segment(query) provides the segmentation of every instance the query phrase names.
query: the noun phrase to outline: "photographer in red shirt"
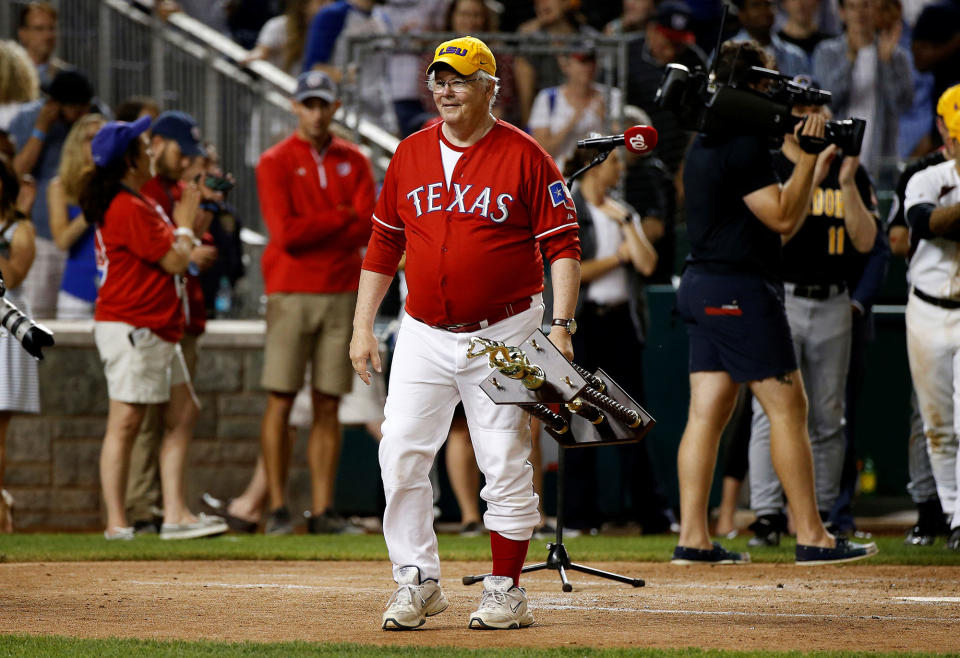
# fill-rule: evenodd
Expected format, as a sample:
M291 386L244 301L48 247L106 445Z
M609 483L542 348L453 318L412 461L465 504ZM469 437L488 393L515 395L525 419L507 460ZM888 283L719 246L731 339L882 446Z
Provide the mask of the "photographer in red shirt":
M187 183L196 181L199 186L202 201L220 201L223 195L206 188L202 177L207 153L200 140L200 132L196 121L188 114L178 111L167 111L157 117L150 129L150 146L153 156L155 174L139 191L151 202L160 206L168 217L173 217ZM136 532L154 533L160 531L160 518L156 515L163 507L159 474L159 453L164 424L158 409L147 411L132 447L126 493L126 509ZM191 380L195 373L198 340L205 330L206 316L203 292L198 274L212 266L217 257L217 249L211 244L195 244L191 252L190 263L184 276L185 286L184 308L185 330L180 346ZM207 230L213 214L199 208L192 227L198 239L208 240Z

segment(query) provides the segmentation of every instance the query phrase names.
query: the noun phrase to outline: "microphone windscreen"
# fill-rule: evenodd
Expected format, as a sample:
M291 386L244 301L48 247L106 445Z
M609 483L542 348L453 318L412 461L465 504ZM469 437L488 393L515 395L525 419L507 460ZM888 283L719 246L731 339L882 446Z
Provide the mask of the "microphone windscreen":
M658 139L658 133L652 126L640 125L629 127L624 133L624 145L626 149L634 153L643 154L649 152L656 146Z

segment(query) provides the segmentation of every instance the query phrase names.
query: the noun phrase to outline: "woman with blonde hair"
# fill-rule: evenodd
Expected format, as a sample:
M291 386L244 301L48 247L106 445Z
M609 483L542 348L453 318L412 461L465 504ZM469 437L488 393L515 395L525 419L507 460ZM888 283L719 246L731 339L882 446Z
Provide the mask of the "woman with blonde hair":
M35 68L24 49L14 41L6 40L0 40L0 130L6 131L10 122L20 109L23 104L37 99L39 94L39 83Z
M39 413L39 387L36 361L26 352L17 340L7 336L0 340L0 533L13 532L13 498L3 487L3 478L5 467L5 439L12 413ZM6 157L0 155L0 268L6 288L6 298L29 317L30 311L18 290L33 262L35 250L33 226L18 204L20 186L11 164Z
M65 141L57 176L51 182L47 190L50 227L53 239L58 249L69 251L57 299L57 319L88 319L93 317L99 279L96 264L94 241L95 229L85 220L82 210L78 204L82 178L94 167L89 143L106 120L102 115L90 114L83 117L74 124Z

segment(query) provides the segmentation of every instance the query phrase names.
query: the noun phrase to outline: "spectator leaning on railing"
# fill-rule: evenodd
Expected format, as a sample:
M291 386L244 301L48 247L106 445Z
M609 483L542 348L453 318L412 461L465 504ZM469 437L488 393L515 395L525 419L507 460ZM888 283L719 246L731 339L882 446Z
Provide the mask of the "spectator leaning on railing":
M107 425L100 460L100 474L107 515L106 539L133 539L124 508L125 480L132 442L149 404L165 404L165 432L161 447L161 478L165 511L160 538L190 538L226 532L227 527L221 518L192 515L185 503L183 476L187 445L198 409L178 344L185 328L178 276L186 271L194 244L193 226L201 194L194 184L188 187L171 221L138 193L151 176L150 150L144 133L151 124L146 116L133 123L111 122L102 127L90 144L95 167L85 179L79 201L87 220L97 226L96 242L98 263L104 276L96 306L94 336L104 366L109 398Z

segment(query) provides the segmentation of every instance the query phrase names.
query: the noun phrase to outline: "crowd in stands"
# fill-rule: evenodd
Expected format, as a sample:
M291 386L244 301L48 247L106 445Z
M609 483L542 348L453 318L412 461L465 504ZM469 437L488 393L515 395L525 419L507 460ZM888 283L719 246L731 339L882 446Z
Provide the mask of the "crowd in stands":
M842 295L841 348L831 351L830 392L814 399L829 369L822 364L803 371L811 401L811 435L817 460L820 513L836 532L855 532L850 504L857 475L851 437L873 302L891 252L906 256L911 242L895 230L887 241L876 190L893 190L903 163L951 145L953 109L936 104L960 79L960 9L945 0L729 0L731 12L719 34L723 0L625 0L621 2L453 0L131 0L162 18L182 11L234 39L250 52L240 65L263 59L299 80L292 104L299 128L264 153L256 170L262 214L271 239L261 264L268 295L263 450L246 491L228 500L205 496L211 515L192 514L183 497L183 463L198 408L190 383L198 341L219 292L243 276L237 212L225 198L231 182L194 118L145 96L128 99L112 108L100 101L88 76L56 57L58 13L48 2L24 4L16 34L0 43L0 261L9 299L37 318L93 319L110 395L109 417L100 466L108 539L128 539L150 529L171 540L260 527L278 535L294 530L285 494L296 393L309 390L308 447L314 498L306 519L311 533L354 531L333 509L333 484L339 453L338 409L354 383L338 318L348 327L375 196L370 163L353 145L329 134L328 126L347 88L364 116L403 138L438 120L435 96L424 83L434 44L417 37L426 32L565 38L552 53L494 48L500 89L492 114L529 132L567 175L590 160L576 140L642 123L659 130L659 147L649 156L614 153L572 187L584 248L575 360L590 368L603 367L642 401L642 355L648 321L644 285L670 282L681 268L675 257L676 231L685 221L684 157L694 135L654 100L667 63L706 67L715 46L724 40L757 42L769 58L769 65L803 85L831 91L827 116L867 120L860 159L833 152L818 168L811 215L840 219L830 246L836 281L809 281L796 271L785 274L789 295L821 300ZM776 544L788 525L763 434L763 416L745 395L738 405L717 533L734 534L732 509L749 463L758 545ZM620 509L612 520L590 505L570 510L570 528L593 531L608 520L639 524L644 532L663 532L676 520L658 484L645 445L617 449L625 471ZM0 486L3 474L3 439L11 413L39 413L35 363L5 342L0 363ZM454 417L446 463L468 534L480 529L479 480L464 421ZM574 502L588 503L599 486L594 451L577 452ZM603 57L596 39L613 37L626 44L625 88L605 84L613 59ZM359 62L348 50L349 38L360 34L407 38L395 53L374 48ZM945 506L956 500L956 480L936 484ZM7 492L0 500L0 531L11 529ZM786 242L796 264L815 247ZM917 536L941 532L942 514L933 517ZM921 510L935 506L929 485L915 501ZM118 228L130 216L148 227L137 233ZM788 138L782 154L786 181L793 145ZM379 439L376 412L364 418ZM331 256L332 235L344 253ZM292 335L313 337L295 346ZM156 298L147 309L138 296ZM818 458L818 443L831 445Z

